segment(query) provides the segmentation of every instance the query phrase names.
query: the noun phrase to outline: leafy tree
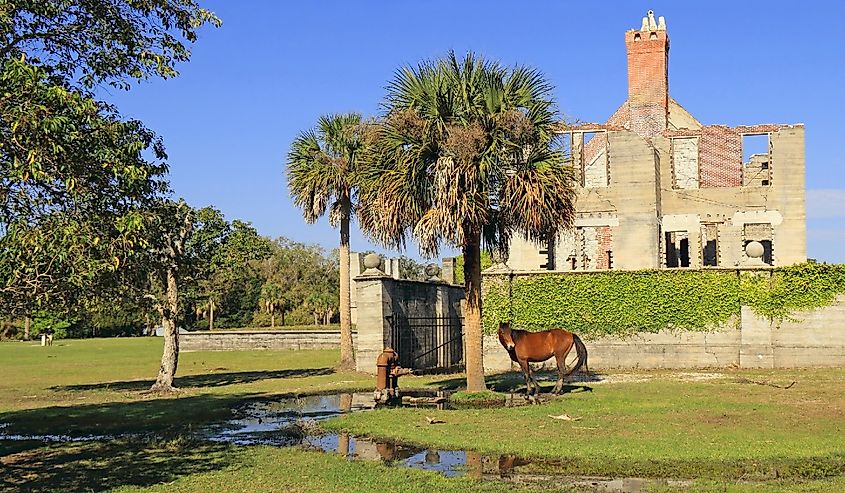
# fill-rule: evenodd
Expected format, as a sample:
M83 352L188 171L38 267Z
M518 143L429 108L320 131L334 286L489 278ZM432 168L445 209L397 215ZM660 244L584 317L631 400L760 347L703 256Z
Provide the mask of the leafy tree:
M202 8L193 0L13 0L4 0L0 6L0 58L7 60L24 56L37 60L37 64L77 87L91 88L102 82L127 89L131 80L143 80L154 76L169 78L177 76L176 65L190 58L189 44L196 41L198 30L205 24L220 25L221 21L211 12Z
M279 284L286 301L285 305L286 321L294 324L309 323L313 318L313 313L306 300L314 293L327 293L335 299L334 306L338 306L339 275L337 254L336 250L328 258L319 246L307 245L280 238L272 243L272 255L258 263L262 277L269 283ZM263 314L256 314L256 319L262 318ZM262 304L261 310L265 311Z
M0 70L0 207L0 301L7 314L26 316L37 309L67 307L88 295L103 275L120 268L132 252L146 247L138 236L148 219L143 211L166 190L163 146L154 134L137 121L123 121L112 107L98 102L77 91L55 84L47 70L16 59L5 61Z
M164 342L163 353L159 372L151 390L166 392L174 390L173 381L178 367L179 347L178 321L179 307L179 281L189 263L186 249L190 238L194 231L196 212L183 201L176 202L166 201L158 208L161 237L150 254L150 261L153 267L150 282L151 293L145 294L151 301L160 318L164 333Z
M198 29L205 24L220 25L219 19L192 0L3 0L0 7L0 205L0 304L8 314L24 314L29 328L29 314L38 309L65 310L91 296L110 273L123 268L134 253L146 250L143 228L153 221L144 213L166 190L163 146L154 134L137 121L122 119L114 108L91 98L92 90L102 82L127 89L131 80L175 76L177 64L187 60Z
M402 248L410 235L417 241L424 256L437 256L442 242L461 249L465 260L465 314L467 389L473 392L485 389L481 346L482 338L481 315L480 265L482 245L505 252L512 234L518 232L533 240L544 240L561 229L570 226L574 213L573 171L567 167L555 138L555 114L551 98L552 88L539 71L519 66L509 69L471 54L459 61L453 52L446 58L400 69L388 87L385 118L370 163L362 175L359 193L359 218L363 231L385 245Z
M399 257L399 274L401 279L424 280L425 277L424 270L426 266L406 256L403 255Z
M340 227L340 307L341 359L339 368L355 368L351 328L351 308L349 266L349 227L357 191L356 175L359 164L359 157L366 146L368 127L359 114L349 114L324 116L320 118L317 128L303 132L293 141L288 157L287 170L289 191L296 205L302 209L305 220L310 223L314 222L328 210L330 223Z
M178 201L167 200L158 204L155 210L157 221L155 228L147 228L151 235L149 241L153 248L149 249L147 257L142 260L149 270L150 276L145 297L150 299L161 320L164 331L164 347L159 373L151 390L166 392L174 390L173 381L178 367L179 347L179 337L178 330L180 317L183 313L180 294L185 292L189 287L194 287L207 275L209 263L228 235L228 225L219 210L209 207L195 210L182 200Z
M258 301L260 287L264 281L260 275L258 263L272 254L271 241L259 235L253 226L246 222L235 220L230 225L224 240L215 251L211 258L205 278L200 284L201 300L196 304L209 319L209 328L212 328L215 318L225 326L243 326L251 323L252 313Z

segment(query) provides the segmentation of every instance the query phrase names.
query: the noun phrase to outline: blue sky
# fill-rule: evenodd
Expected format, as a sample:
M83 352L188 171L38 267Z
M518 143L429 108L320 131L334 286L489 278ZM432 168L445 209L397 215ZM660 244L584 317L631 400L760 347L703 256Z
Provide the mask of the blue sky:
M626 60L623 32L637 27L648 8L666 17L670 41L670 94L704 124L805 123L806 127L808 210L808 256L828 261L845 263L845 155L842 151L845 107L845 37L841 33L845 7L839 2L798 5L794 2L704 2L632 1L596 2L416 1L312 1L304 2L199 0L222 18L224 27L203 29L190 63L180 66L180 78L139 83L129 92L111 91L103 97L117 104L125 115L141 119L165 138L171 165L171 182L175 192L196 206L215 205L230 219L250 220L261 233L334 248L339 236L325 221L307 226L287 195L283 159L295 134L314 125L320 114L353 111L376 115L386 84L398 67L441 55L452 49L460 53L471 50L510 65L521 63L541 69L555 86L560 112L584 121L604 121L626 97ZM365 238L354 231L353 250L368 249Z

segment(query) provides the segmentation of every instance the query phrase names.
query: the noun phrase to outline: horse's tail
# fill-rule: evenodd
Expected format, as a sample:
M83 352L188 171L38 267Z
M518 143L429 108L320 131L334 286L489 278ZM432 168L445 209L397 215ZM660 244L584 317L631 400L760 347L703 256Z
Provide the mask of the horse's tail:
M584 371L588 373L588 354L585 346L581 340L577 335L573 333L572 335L573 339L574 347L575 345L577 359L575 364L571 370L567 373L567 377L571 375L583 367Z

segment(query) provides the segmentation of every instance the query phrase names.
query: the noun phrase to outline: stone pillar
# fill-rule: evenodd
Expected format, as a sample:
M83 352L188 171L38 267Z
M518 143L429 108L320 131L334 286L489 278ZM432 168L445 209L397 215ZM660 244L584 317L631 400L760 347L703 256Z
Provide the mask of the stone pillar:
M435 340L435 345L440 346L437 352L437 367L444 367L447 360L446 349L443 345L447 340L447 328L449 323L445 317L448 317L449 313L448 301L449 297L445 286L436 286L435 316L440 320L444 322L437 328Z
M757 315L747 306L741 306L741 331L740 368L774 368L774 359L772 339L772 329L770 321Z
M364 263L366 270L359 276L354 279L355 288L357 292L358 310L357 322L358 344L356 352L356 367L358 371L374 374L377 372L376 359L384 349L384 338L389 329L388 316L392 315L392 303L390 286L393 282L392 278L378 269L379 259L378 255L373 254L366 256Z
M363 264L363 256L357 252L350 252L350 274L349 279L351 280L361 275ZM351 318L351 322L353 325L357 325L357 289L353 280L350 289Z
M456 284L455 275L455 270L456 258L453 257L449 258L442 258L442 268L441 277L444 282L451 284Z
M400 279L401 275L400 276L399 258L388 258L389 269L388 273L392 278L396 279Z

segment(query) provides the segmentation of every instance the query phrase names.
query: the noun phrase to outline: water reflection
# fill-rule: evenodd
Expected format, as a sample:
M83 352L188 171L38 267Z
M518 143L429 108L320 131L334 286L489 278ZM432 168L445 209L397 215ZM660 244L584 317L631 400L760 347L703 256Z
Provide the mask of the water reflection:
M373 460L397 467L406 467L432 471L448 476L466 475L477 480L495 480L524 484L549 485L569 485L579 489L606 492L637 492L652 485L675 487L687 486L688 482L668 480L648 480L637 478L603 478L573 477L561 462L525 459L514 455L485 456L475 451L427 449L392 441L371 439L352 436L347 433L325 434L316 425L317 421L346 413L366 411L375 408L372 393L346 393L254 402L235 411L235 416L228 422L209 427L199 432L199 438L245 445L264 444L280 446L299 446L338 454L350 460ZM0 424L0 440L30 440L53 441L88 440L109 440L115 438L108 436L68 437L64 436L35 436L13 435L8 425ZM429 400L418 398L404 400L411 405L445 405L442 396L431 395Z

